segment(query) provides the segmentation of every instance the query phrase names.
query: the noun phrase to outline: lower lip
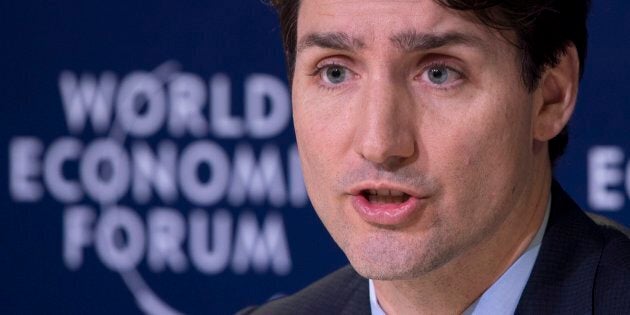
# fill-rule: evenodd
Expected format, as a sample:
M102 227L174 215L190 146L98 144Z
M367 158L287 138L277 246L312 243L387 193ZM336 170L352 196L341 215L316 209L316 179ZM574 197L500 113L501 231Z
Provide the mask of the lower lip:
M354 208L363 220L372 224L387 226L394 226L403 224L409 222L411 216L419 209L420 203L420 199L412 197L401 203L371 203L362 195L354 195L352 198L352 204Z

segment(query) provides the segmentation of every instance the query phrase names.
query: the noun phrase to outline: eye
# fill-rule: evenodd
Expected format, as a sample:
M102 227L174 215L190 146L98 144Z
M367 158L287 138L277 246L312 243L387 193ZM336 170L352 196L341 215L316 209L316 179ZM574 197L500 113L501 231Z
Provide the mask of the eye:
M428 74L428 79L433 83L437 84L441 84L445 83L448 79L449 78L449 74L448 69L441 67L439 68L433 68L428 71L427 76Z
M320 75L322 79L327 83L334 85L342 83L347 80L349 70L344 67L336 65L329 65L331 66L326 66L322 68Z
M423 79L428 80L431 84L438 85L445 85L462 78L461 73L445 65L435 65L428 68L423 74Z

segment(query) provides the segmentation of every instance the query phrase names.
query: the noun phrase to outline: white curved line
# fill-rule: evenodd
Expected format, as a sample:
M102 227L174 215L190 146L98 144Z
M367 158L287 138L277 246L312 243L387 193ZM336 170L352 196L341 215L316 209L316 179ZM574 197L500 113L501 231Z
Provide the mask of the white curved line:
M157 315L182 315L184 314L172 308L161 300L148 286L138 272L134 269L130 270L131 271L120 272L121 277L133 295L139 308L146 314Z

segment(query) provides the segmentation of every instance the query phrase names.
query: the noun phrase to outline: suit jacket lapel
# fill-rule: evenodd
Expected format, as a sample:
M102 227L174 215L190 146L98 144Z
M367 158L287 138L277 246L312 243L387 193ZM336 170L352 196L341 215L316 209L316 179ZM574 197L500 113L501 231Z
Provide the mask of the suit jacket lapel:
M540 251L529 279L517 307L516 314L592 314L593 296L593 285L597 267L603 247L603 239L597 231L594 223L588 218L554 180L552 187L552 206L547 229L543 238Z
M371 314L369 295L369 289L368 280L356 274L356 277L347 283L339 284L353 289L351 290L347 290L347 296L340 300L340 304L343 304L340 314L346 315L363 314Z

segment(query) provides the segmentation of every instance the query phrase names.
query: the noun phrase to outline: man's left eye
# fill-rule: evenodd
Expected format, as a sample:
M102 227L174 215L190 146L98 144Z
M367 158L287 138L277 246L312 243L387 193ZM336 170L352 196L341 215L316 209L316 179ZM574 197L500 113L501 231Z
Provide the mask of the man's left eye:
M335 85L342 83L346 80L348 75L348 71L345 67L339 66L333 65L335 66L329 66L323 69L321 76L323 80L327 83Z
M426 70L423 76L425 80L428 80L431 84L438 85L444 85L448 83L452 82L460 78L461 78L461 74L449 67L442 65L437 66L433 66Z

